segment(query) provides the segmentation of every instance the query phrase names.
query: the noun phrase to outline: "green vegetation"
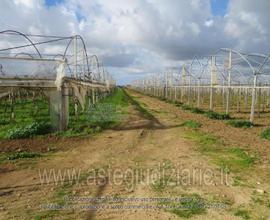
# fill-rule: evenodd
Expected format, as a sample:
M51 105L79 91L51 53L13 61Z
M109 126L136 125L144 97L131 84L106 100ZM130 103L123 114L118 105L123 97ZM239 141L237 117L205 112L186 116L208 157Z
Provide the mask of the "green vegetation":
M261 134L261 138L265 139L270 140L270 128L268 128L264 130Z
M66 137L75 136L82 136L99 132L106 128L110 128L119 124L126 112L126 108L129 104L129 100L124 91L117 87L114 92L108 96L104 98L94 105L90 104L90 99L88 99L86 110L82 111L82 107L78 106L78 113L75 115L75 107L73 98L69 98L69 115L70 117L68 131L56 133L56 135L61 135ZM46 100L40 96L41 97L36 97L34 101L32 99L25 97L20 100L16 100L14 106L15 118L11 120L11 103L8 101L2 101L0 105L0 139L13 139L28 138L37 135L42 135L50 133L51 129L49 111L49 106Z
M41 157L41 154L32 152L27 152L23 151L25 152L18 152L10 154L7 158L9 160L13 160L25 158L30 158Z
M111 128L118 125L122 120L126 113L126 109L129 104L129 100L122 88L116 88L114 92L108 96L104 98L94 105L90 104L89 105L90 99L87 104L88 108L83 112L80 108L77 116L76 116L73 102L70 100L70 119L69 126L68 130L64 132L58 133L59 134L66 137L83 136L98 133L105 129Z
M218 120L228 120L232 118L227 114L225 113L219 113L212 111L206 111L205 114L208 118Z
M191 111L192 113L199 114L205 114L205 111L203 109L197 108L192 108Z
M211 110L207 111L204 110L199 108L186 105L182 105L181 103L177 104L177 106L179 106L184 110L186 110L196 114L203 114L207 117L211 119L220 120L227 120L231 119L230 115L225 113L220 113L212 111Z
M21 127L15 127L9 130L8 131L6 137L9 139L16 139L27 138L31 137L35 135L39 135L48 134L51 130L51 128L49 124L43 122L37 123L39 122L34 122L30 124L25 126L26 127L19 126Z
M143 107L141 103L138 102L135 98L136 97L131 97L126 91L125 93L128 98L130 103L134 105L136 108L141 114L144 118L151 120L156 120L154 116L145 108Z
M251 122L242 120L231 120L227 122L227 124L233 127L240 128L250 128L254 126L255 125Z
M171 209L168 211L182 218L190 218L194 216L195 215L205 214L206 212L205 203L206 203L204 199L203 199L197 194L193 194L189 195L185 195L180 198L179 197L179 202L170 204L168 204L175 207Z
M251 219L248 211L246 210L240 209L242 210L238 210L233 214L236 216L238 216L245 220L247 220Z
M60 207L65 205L69 202L64 198L67 196L71 194L71 190L73 185L74 184L66 183L58 187L54 193L53 197L51 200L51 204L53 204ZM34 217L35 220L48 219L54 219L55 216L58 215L61 209L56 209L58 208L50 210L47 211L47 210L39 212L39 214Z
M15 118L11 119L11 108L12 110L11 103L7 100L1 100L0 105L0 139L9 138L14 139L16 135L19 138L23 138L29 136L35 135L35 132L40 133L36 130L41 126L48 125L47 123L50 121L49 114L48 104L46 100L41 97L38 97L34 99L27 97L22 97L22 99L16 100L14 106Z
M165 176L164 178L161 178L155 181L151 186L152 190L154 190L156 192L161 192L168 186L169 182L169 178Z
M236 147L229 147L225 146L223 142L217 138L216 138L211 135L196 131L186 133L186 138L192 139L199 144L198 150L203 154L209 156L215 164L217 164L223 171L227 173L232 172L236 173L241 171L241 170L250 168L254 163L257 159L257 155L251 155L243 149Z
M182 125L189 128L197 129L201 127L201 124L200 123L193 120L188 120L186 121L182 124Z

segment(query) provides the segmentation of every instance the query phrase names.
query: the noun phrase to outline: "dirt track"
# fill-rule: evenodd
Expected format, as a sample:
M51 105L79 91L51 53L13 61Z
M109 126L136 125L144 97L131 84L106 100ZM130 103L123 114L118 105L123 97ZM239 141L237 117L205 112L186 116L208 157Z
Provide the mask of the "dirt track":
M86 197L124 197L128 198L175 197L195 193L210 202L220 201L228 205L226 209L217 209L209 208L206 213L192 216L192 219L242 219L234 215L235 211L241 207L248 207L254 196L254 190L261 188L266 191L263 195L263 200L268 200L269 180L268 156L264 157L262 161L254 167L254 174L258 173L257 177L250 176L246 186L232 186L233 173L229 175L227 181L219 181L222 175L219 168L211 162L207 157L196 150L196 143L185 138L188 129L181 126L184 121L191 118L202 123L201 131L212 133L218 137L222 137L227 146L238 144L242 146L248 146L250 151L255 150L254 144L257 139L247 131L240 132L236 129L230 129L222 122L213 121L204 117L181 111L173 105L133 92L129 91L130 95L134 97L154 116L155 120L143 118L135 107L131 106L129 110L129 118L118 129L106 131L91 138L80 140L74 140L70 143L66 143L66 149L38 159L26 169L25 167L11 171L12 164L8 165L6 171L0 171L0 219L27 219L39 216L47 218L60 219L180 219L176 215L162 209L151 210L133 209L124 209L116 210L110 209L90 210L70 209L53 213L40 210L40 205L57 201L62 194ZM185 169L191 171L198 169L203 171L211 170L214 184L209 185L196 182L192 184L185 184L174 186L168 186L160 190L154 190L151 184L142 184L143 177L130 189L124 184L112 184L108 179L105 184L75 185L68 187L51 184L45 185L40 185L39 170L50 169L62 170L69 169L80 170L84 172L94 168L99 169L109 166L111 170L122 169L132 169L141 168L145 170L159 165L160 164ZM259 214L251 213L258 219L263 216L267 219L270 215L270 209L263 204L255 204L250 207L257 210ZM261 145L259 151L262 155L267 151L267 142L260 141ZM198 180L200 174L196 173L193 180ZM247 175L244 171L242 175ZM145 204L140 202L135 204Z

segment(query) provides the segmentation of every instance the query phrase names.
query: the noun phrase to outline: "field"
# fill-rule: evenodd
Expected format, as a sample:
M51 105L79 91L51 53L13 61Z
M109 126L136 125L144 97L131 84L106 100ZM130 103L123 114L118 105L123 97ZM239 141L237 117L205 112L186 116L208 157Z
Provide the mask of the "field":
M244 116L234 114L229 118L216 108L213 112L207 110L206 105L196 109L195 100L193 105L152 97L130 89L118 88L110 95L94 106L90 106L86 111L79 110L76 116L73 101L70 99L70 120L69 129L64 132L51 132L49 128L45 135L43 126L50 128L49 111L46 103L40 96L33 102L29 98L25 98L15 104L15 117L10 119L11 112L8 106L8 100L1 102L0 112L1 116L0 135L0 179L5 181L0 181L0 219L270 219L270 204L269 163L270 143L268 131L269 121L263 119L267 113L261 113L261 119L255 119L256 126L248 124Z

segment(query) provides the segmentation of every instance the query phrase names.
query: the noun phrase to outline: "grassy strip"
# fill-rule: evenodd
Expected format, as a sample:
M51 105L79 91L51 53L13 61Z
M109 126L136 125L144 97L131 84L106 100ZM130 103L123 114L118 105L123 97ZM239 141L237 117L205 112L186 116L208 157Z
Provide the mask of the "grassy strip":
M127 108L129 104L129 100L124 90L120 88L116 88L114 92L110 95L94 105L90 105L90 107L85 111L80 113L78 117L75 116L74 110L74 106L70 106L70 121L68 130L63 132L57 134L67 137L86 136L92 134L98 133L105 129L111 128L117 126L121 122L123 118L127 113Z
M254 126L255 125L251 122L242 120L231 120L227 122L227 124L233 127L240 128L250 128Z
M28 152L22 151L24 152L18 152L10 154L7 158L9 160L14 160L28 158L32 158L41 157L41 154L33 152Z
M197 131L192 131L187 133L185 137L194 141L198 144L197 150L203 154L210 157L214 163L220 167L224 171L228 173L232 172L234 173L238 173L244 170L250 168L254 164L257 159L258 155L252 155L247 152L243 149L238 147L226 147L223 142L214 136Z
M126 108L129 104L129 100L124 91L117 87L113 93L94 105L89 105L89 99L88 102L88 108L83 112L80 106L78 116L75 116L74 102L72 98L69 99L69 115L70 117L68 130L67 131L55 133L55 135L60 135L66 137L83 136L97 133L105 129L110 128L119 124L125 114ZM36 106L29 100L24 100L16 102L15 107L16 117L14 122L6 119L0 119L0 139L15 139L28 138L37 135L43 135L51 132L50 122L48 105L44 100L37 99L36 104L40 110L35 115L31 112ZM7 118L10 113L5 111L5 106L3 103L0 107L0 117Z
M19 139L32 137L35 135L42 135L47 134L51 132L51 127L49 124L42 122L34 122L30 124L25 126L21 126L15 127L7 131L6 138L9 139Z
M144 118L151 120L156 120L156 118L145 108L136 100L131 96L124 90L124 91L126 95L129 99L129 102L136 107L136 108L141 114Z
M196 129L200 128L202 126L199 122L192 120L188 120L186 121L182 124L182 125L189 128Z
M207 202L197 194L186 194L188 195L183 195L183 199L178 202L179 203L174 204L176 207L170 210L169 211L179 217L184 218L190 218L194 216L194 215L198 215L205 214L206 212L205 203Z
M211 119L220 120L227 120L231 119L230 115L223 113L218 113L210 110L206 111L202 109L196 107L192 107L187 105L184 105L180 103L177 103L177 106L181 107L182 110L192 111L190 112L197 114L202 114Z

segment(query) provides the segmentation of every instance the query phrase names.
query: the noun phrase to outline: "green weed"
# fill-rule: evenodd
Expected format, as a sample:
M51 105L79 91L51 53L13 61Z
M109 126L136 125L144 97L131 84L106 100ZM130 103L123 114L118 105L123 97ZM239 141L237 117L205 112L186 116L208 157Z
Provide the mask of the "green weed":
M248 169L254 164L257 159L257 155L252 155L248 153L242 149L237 147L230 147L224 146L223 142L217 138L212 136L213 135L206 134L202 132L195 131L187 133L185 137L193 140L199 144L197 148L201 153L210 157L214 163L218 165L223 171L227 173L232 172L239 172L243 169Z
M9 160L13 160L27 158L32 158L41 157L41 154L33 152L18 152L10 154L7 158Z
M234 215L237 216L241 217L242 219L247 220L251 219L250 214L249 216L249 211L241 209L242 210L239 210L235 211Z
M51 129L50 125L46 123L42 123L34 122L24 127L22 126L13 128L9 130L6 136L9 139L19 139L31 137L35 135L41 135L49 133L51 130Z
M193 120L187 120L189 121L185 121L182 125L189 128L197 129L201 127L202 125L200 123Z
M219 113L212 111L206 111L205 114L208 118L218 120L227 120L231 119L230 115L229 115L225 113Z
M205 203L206 203L204 199L203 199L197 194L193 194L189 195L185 195L178 199L181 200L177 203L171 204L169 204L175 207L171 209L168 211L182 218L190 218L194 216L194 215L198 215L205 214L206 212Z
M255 125L251 122L242 120L231 120L227 122L227 124L233 127L240 128L250 128L254 126Z
M270 128L268 128L264 130L261 134L261 138L265 139L270 140Z

